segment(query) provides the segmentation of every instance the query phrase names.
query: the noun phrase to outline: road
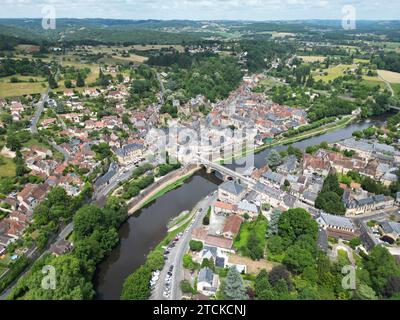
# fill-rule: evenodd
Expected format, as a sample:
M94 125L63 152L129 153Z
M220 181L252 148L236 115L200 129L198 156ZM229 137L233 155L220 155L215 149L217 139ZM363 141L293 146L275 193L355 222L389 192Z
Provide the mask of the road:
M133 171L139 166L143 164L144 162L137 164L131 164L127 166L119 168L116 174L112 177L107 185L100 188L100 189L96 190L93 196L95 202L98 203L102 202L106 196L116 188L117 188L120 183L125 181L129 179L132 175Z
M69 155L67 151L58 145L54 142L49 140L49 144L55 149L63 155L64 159L64 163L67 163L69 159Z
M382 210L374 212L364 215L352 217L350 217L353 221L356 226L360 227L362 223L372 220L378 221L388 216L395 215L399 215L399 211L398 208L391 208L387 210Z
M161 94L161 104L164 105L165 101L165 89L164 84L161 78L161 76L157 71L157 78L160 84L161 92L162 96Z
M395 96L395 93L391 85L391 83L384 79L382 76L378 75L378 78L384 82L388 88L391 93L392 97Z
M32 120L30 129L33 134L37 134L38 132L37 125L41 116L44 110L45 102L48 102L50 88L44 93L42 94L41 98L37 104L37 109Z
M160 277L155 287L150 300L179 300L181 297L180 286L180 282L184 279L183 256L189 249L189 244L191 237L192 230L201 224L203 219L212 203L216 201L217 197L216 193L208 196L197 204L194 209L198 212L193 219L193 225L188 228L188 232L184 232L183 235L176 245L171 251L163 269L161 272ZM171 295L167 298L163 296L165 281L168 270L172 264L174 267L171 283Z

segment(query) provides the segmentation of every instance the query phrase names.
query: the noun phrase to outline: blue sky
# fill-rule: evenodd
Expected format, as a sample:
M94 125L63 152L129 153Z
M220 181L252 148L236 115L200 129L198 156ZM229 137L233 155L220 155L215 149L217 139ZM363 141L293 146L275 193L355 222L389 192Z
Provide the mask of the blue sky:
M238 19L245 20L282 20L305 19L342 19L342 8L346 5L352 5L356 10L357 19L389 19L398 20L400 16L400 0L0 0L0 18L8 18L41 17L41 10L44 4L54 6L58 17L87 18L145 19L183 19L204 20L229 19L234 20Z

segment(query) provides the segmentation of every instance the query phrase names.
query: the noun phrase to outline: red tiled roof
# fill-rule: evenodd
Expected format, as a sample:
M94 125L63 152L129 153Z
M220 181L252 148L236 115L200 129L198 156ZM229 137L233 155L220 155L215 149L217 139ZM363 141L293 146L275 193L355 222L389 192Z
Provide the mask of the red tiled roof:
M236 210L237 207L235 205L223 202L217 201L214 204L215 207L222 209L229 210L233 211Z
M237 234L240 230L241 225L243 221L243 219L239 216L235 215L231 215L226 221L223 231L224 233L229 232L233 234Z
M216 236L208 235L205 240L205 244L209 246L213 246L222 248L227 249L231 249L233 244L233 240L221 237Z

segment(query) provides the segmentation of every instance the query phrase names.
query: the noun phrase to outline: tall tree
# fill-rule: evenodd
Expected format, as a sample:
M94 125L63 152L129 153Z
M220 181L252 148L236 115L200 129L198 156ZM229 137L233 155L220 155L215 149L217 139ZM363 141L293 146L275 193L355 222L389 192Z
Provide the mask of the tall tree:
M227 275L225 282L224 290L223 292L226 299L231 300L247 300L248 298L247 292L244 286L241 276L235 267L231 267Z

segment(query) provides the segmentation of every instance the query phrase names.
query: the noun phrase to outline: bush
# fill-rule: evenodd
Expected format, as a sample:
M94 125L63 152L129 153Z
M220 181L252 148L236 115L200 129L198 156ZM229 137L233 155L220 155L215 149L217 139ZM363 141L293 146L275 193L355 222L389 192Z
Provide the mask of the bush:
M194 294L195 292L195 291L188 280L182 280L180 283L180 288L183 293L187 293Z
M271 253L275 255L278 255L282 253L283 251L283 242L281 237L279 236L272 236L268 241L268 248Z
M194 251L198 252L202 250L203 248L203 243L200 241L191 240L189 244L191 250Z

